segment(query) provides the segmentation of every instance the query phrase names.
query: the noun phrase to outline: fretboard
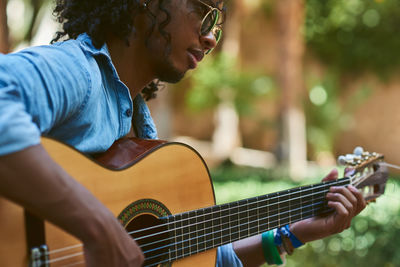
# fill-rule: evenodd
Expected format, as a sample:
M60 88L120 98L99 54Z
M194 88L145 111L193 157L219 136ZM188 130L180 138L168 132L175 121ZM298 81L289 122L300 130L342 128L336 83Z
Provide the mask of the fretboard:
M163 218L168 222L168 231L170 236L170 240L168 262L188 256L235 241L248 237L295 222L331 211L327 204L325 197L330 187L335 185L342 186L349 184L349 178L344 178L338 180L305 186L247 199L191 211Z

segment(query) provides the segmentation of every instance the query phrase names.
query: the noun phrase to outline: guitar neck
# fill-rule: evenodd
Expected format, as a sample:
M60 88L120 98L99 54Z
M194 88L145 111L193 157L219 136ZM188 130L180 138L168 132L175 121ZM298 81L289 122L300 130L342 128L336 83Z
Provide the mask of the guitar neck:
M350 178L343 178L338 180L326 182L300 187L265 195L196 210L163 218L162 219L167 221L169 227L168 231L172 241L170 247L170 259L178 259L229 243L262 233L269 230L308 218L333 211L327 205L325 197L328 191L331 186L344 186L349 184Z

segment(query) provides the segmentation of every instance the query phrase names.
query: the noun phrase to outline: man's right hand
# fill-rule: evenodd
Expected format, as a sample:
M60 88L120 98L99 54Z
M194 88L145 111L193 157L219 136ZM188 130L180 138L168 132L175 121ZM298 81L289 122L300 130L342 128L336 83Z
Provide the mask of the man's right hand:
M41 218L51 222L81 240L84 246L86 265L92 267L125 267L132 266L139 267L144 263L144 257L138 245L128 234L111 212L85 188L68 174L57 164L53 161L40 144L12 154L0 157L0 195L26 208Z
M86 266L91 267L107 267L111 266L120 267L135 267L142 266L144 260L144 256L138 245L127 233L117 220L111 215L109 218L109 222L103 225L108 228L103 231L94 231L95 236L84 243L84 247Z

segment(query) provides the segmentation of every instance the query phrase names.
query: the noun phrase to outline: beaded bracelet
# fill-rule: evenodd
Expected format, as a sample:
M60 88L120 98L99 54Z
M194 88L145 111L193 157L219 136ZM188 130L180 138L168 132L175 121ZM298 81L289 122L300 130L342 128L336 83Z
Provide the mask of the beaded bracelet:
M275 242L273 243L279 247L283 247L283 248L289 256L293 253L294 248L297 248L303 245L304 245L290 230L289 225L286 225L283 227L275 229L274 241Z
M269 232L264 232L262 235L262 246L264 257L267 263L270 264L274 264L279 265L283 264L282 260L279 253L278 249L274 242L274 232L272 231L267 231Z
M297 248L303 245L304 245L290 230L290 229L289 225L285 225L285 226L280 228L280 232L285 236L290 239L291 242L294 248Z

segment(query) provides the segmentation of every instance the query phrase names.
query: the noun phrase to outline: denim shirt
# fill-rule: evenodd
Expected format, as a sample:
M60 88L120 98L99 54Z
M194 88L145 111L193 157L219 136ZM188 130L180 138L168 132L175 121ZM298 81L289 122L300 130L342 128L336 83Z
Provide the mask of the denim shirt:
M98 49L94 47L90 38L87 34L82 34L75 40L70 40L51 45L28 48L19 52L0 56L0 155L10 154L40 143L40 136L49 136L68 144L85 153L93 153L104 152L118 139L128 134L133 121L136 134L139 138L157 139L157 132L149 111L140 94L132 101L128 88L121 81L113 64L106 45ZM230 244L218 248L217 266L242 266Z
M130 131L132 116L135 126L136 134L141 138L157 138L157 133L148 109L141 96L136 97L133 102L127 87L121 82L113 65L106 44L100 49L96 49L87 35L82 33L76 40L71 40L50 45L29 48L16 53L0 56L0 155L9 154L40 143L40 135L49 136L69 144L86 153L94 153L104 151L110 147L114 141L124 136Z

